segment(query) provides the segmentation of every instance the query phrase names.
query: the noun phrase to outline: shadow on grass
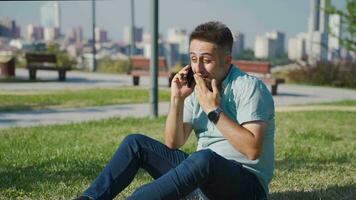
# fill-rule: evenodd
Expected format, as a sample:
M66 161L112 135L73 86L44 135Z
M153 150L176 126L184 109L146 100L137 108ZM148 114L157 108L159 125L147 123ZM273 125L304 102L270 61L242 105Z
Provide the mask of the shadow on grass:
M27 193L38 189L41 184L58 185L61 181L69 185L75 184L75 182L81 181L86 179L93 180L99 173L103 168L104 165L99 165L103 161L95 160L88 160L84 162L66 161L53 160L49 160L49 161L38 164L32 166L22 167L4 166L4 168L0 170L0 191L13 188L23 191Z
M328 187L325 189L310 191L292 191L278 192L269 194L269 198L272 200L286 200L284 199L293 200L300 200L298 199L309 200L321 199L326 200L326 199L335 200L335 199L342 200L350 200L355 198L356 194L356 184L351 184L353 185L339 186L332 186Z
M55 103L53 104L41 105L41 107L29 106L21 105L3 106L5 107L0 106L0 115L1 117L1 112L15 112L15 111L24 115L42 114L63 113L69 113L73 112L75 113L79 112L84 113L88 112L91 113L95 112L98 113L107 112L107 109L105 110L106 107L110 107L111 111L112 109L119 110L125 110L132 109L132 106L126 106L124 105L129 103L121 103L118 105L110 105L112 104L105 105L101 105L100 107L93 105L88 105L87 108L79 106L75 108L71 107L65 108L67 107L51 108L52 105L52 107L60 105L61 104Z
M284 96L297 97L310 97L311 95L302 94L290 93L284 92L280 92L275 96L282 96L280 97Z
M25 111L34 110L33 106L21 105L7 105L5 106L0 106L0 112L6 112L21 111Z
M48 79L50 80L38 79L34 80L21 78L16 77L14 78L0 78L0 83L36 83L45 82L43 83L50 82L59 82L59 80L57 79Z
M14 77L16 78L0 78L0 83L93 83L91 84L98 83L114 83L116 84L125 83L127 82L123 80L113 79L93 79L81 77L71 77L69 76L63 81L58 80L58 78L50 78L44 79L40 77L36 78L38 79L33 80L26 78Z

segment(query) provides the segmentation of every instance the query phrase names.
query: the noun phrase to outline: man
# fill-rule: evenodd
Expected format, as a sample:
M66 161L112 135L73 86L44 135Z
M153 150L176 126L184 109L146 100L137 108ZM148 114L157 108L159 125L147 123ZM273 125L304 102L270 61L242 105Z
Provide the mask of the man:
M97 178L79 199L112 199L131 182L139 168L145 169L155 180L138 188L128 199L179 199L199 188L208 199L266 199L268 191L268 184L272 177L274 165L274 103L269 91L261 81L240 71L237 67L231 64L231 52L233 39L230 30L223 24L219 22L209 22L197 26L190 36L190 54L191 66L185 67L173 78L171 86L171 100L165 128L165 145L146 136L138 134L133 134L126 137L121 144L111 160ZM193 129L198 142L197 151L190 155L178 150L187 140ZM190 67L194 73L194 85L188 88L187 77Z

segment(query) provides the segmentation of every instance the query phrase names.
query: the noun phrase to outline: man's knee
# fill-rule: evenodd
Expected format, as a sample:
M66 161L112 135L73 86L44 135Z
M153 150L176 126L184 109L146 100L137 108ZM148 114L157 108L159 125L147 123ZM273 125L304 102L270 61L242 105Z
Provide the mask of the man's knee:
M195 152L191 155L191 158L196 162L200 164L205 165L210 164L213 159L217 154L213 151L210 149L205 149L203 150L202 150Z
M130 134L125 137L122 142L121 145L130 145L128 146L136 145L142 141L148 138L147 136L137 133L133 133L135 134Z

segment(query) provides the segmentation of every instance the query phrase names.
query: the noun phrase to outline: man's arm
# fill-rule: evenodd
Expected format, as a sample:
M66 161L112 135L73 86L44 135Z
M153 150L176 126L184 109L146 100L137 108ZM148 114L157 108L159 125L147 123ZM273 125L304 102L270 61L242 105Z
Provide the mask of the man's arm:
M189 96L193 91L193 87L187 87L187 82L186 77L188 73L190 66L185 66L180 72L176 74L172 80L171 87L171 97L170 106L168 114L166 121L165 130L165 145L172 149L177 149L184 145L188 138L190 134L192 129L192 125L188 123L183 123L183 116L184 102L185 98Z
M230 119L222 112L219 119L215 125L224 136L230 143L235 148L245 155L248 159L253 160L257 159L261 153L264 134L267 128L267 123L262 121L257 121L245 123L241 125L234 121Z
M173 96L172 98L168 114L166 121L165 130L165 145L172 149L177 149L184 145L188 138L192 129L192 125L188 123L183 123L183 114L184 100L175 99Z

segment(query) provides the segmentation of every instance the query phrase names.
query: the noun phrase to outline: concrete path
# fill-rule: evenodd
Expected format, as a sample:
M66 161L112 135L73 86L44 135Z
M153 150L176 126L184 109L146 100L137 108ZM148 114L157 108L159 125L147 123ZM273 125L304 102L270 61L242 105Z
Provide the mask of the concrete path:
M125 104L123 105L104 106L96 107L91 107L76 109L56 109L38 110L32 111L10 112L0 112L0 129L5 128L17 126L23 127L28 126L38 125L53 124L61 124L74 122L78 122L108 118L113 117L144 117L149 116L150 112L149 108L149 104ZM166 101L165 103L159 103L159 115L163 115L167 114L169 105Z
M5 128L17 126L26 126L78 122L90 120L94 120L112 117L140 117L149 116L150 112L150 108L148 103L144 104L133 104L93 107L74 109L53 109L32 111L12 112L0 112L0 128ZM107 87L114 87L131 86L132 82L131 77L126 75L113 75L97 74L77 72L68 72L68 81L64 82L48 82L26 83L0 83L0 91L46 90L67 89ZM343 89L323 87L283 84L278 87L278 95L274 99L277 111L292 111L296 109L304 109L300 106L296 107L285 108L286 106L299 105L324 102L331 102L346 99L351 99L356 100L356 90ZM58 74L44 71L43 73L39 73L38 76L43 78L56 80ZM159 114L163 115L167 114L168 108L168 102L159 103ZM26 70L17 70L15 74L19 77L28 77ZM145 87L149 87L149 77L143 77L140 84ZM168 81L164 78L159 79L160 86L166 86ZM311 109L310 107L304 108L305 109Z
M68 71L66 77L67 77L66 81L62 82L57 81L58 79L58 72L52 71L45 71L41 70L37 72L37 80L45 81L47 82L37 82L15 83L0 83L0 91L30 90L52 90L75 89L81 89L98 88L113 87L132 86L132 77L128 75L124 75L96 73L73 71ZM28 80L28 70L22 69L16 69L16 77L21 79ZM158 82L160 87L168 87L168 78L163 77L159 77ZM149 77L140 77L140 86L148 87L150 81Z

